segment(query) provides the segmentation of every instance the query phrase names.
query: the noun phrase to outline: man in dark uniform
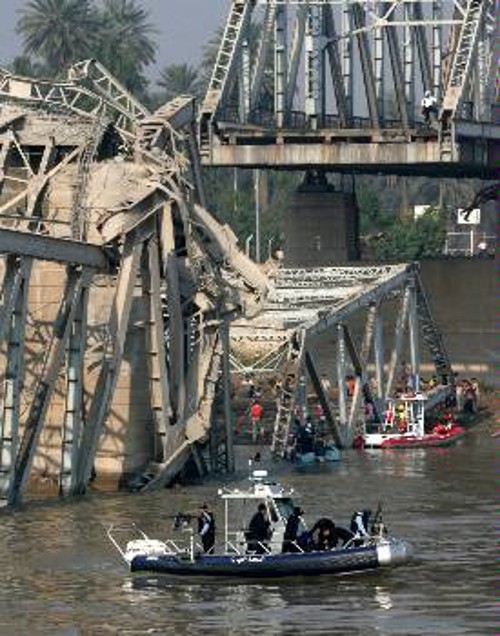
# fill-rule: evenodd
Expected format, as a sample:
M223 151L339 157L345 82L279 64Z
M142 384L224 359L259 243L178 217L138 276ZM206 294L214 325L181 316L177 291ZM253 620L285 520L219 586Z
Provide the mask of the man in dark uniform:
M265 503L259 504L257 512L253 516L250 522L246 536L248 543L248 550L260 554L265 553L265 544L270 537L270 523L267 517L267 509Z
M300 551L296 543L301 517L304 513L300 507L294 507L292 512L288 518L285 530L282 550L284 553L289 552L296 552Z
M214 549L215 537L215 522L213 513L209 509L208 505L205 503L199 507L198 522L198 533L201 538L203 549L206 554L212 554Z

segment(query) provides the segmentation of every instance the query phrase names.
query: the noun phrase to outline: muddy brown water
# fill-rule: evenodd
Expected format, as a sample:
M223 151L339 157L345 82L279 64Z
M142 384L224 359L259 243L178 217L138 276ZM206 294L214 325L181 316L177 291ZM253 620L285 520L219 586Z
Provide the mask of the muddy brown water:
M31 502L20 510L0 512L0 635L161 634L183 635L218 634L328 634L352 636L484 636L500 632L498 573L498 490L500 439L490 437L488 422L472 430L453 448L397 451L345 452L340 463L324 469L300 471L289 466L273 467L275 476L295 488L310 523L325 512L341 524L347 524L353 510L382 501L387 525L393 534L410 540L417 556L412 564L394 569L338 577L332 576L267 581L203 580L131 576L106 538L105 527L135 520L147 533L159 538L171 535L172 518L177 511L192 509L202 500L215 501L219 480L148 494L90 495L85 498L61 503ZM237 448L239 471L236 479L245 479L249 447ZM222 511L216 504L215 511L222 531Z

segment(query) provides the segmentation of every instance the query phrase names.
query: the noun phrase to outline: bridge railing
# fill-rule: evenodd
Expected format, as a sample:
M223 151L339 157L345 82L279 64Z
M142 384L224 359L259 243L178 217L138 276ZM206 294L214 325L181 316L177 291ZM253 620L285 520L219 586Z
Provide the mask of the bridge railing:
M262 108L254 109L244 121L237 107L230 107L218 110L217 122L238 125L253 125L272 130L278 129L276 115L274 111ZM286 119L284 130L313 130L312 119L303 111L297 110L291 110ZM314 129L334 129L339 130L346 128L337 114L318 114L314 119ZM462 103L456 114L457 121L474 121L474 104L471 100ZM350 120L348 128L366 130L372 129L372 122L369 117L353 116ZM402 125L400 120L396 118L385 117L380 121L382 129L400 129ZM425 123L419 113L410 114L408 123L411 128L425 128ZM491 122L500 122L500 105L492 104L491 109Z
M272 110L258 109L253 110L243 122L237 107L229 107L218 111L217 122L244 126L249 125L258 126L273 131L278 129L276 114ZM340 130L345 128L338 114L319 114L314 119L314 126L310 117L304 111L292 110L289 115L283 128L287 130L306 131L317 129L331 129ZM371 119L367 117L356 116L351 118L348 128L353 129L369 130L373 128ZM383 129L401 129L401 124L400 120L392 118L384 118L381 123ZM416 127L423 125L416 118L410 118L409 125Z

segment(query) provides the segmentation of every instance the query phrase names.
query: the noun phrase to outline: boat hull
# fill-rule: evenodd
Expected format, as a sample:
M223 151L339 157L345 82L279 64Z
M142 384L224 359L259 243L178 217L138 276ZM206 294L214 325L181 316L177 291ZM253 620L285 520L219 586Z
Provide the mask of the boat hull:
M364 436L364 446L367 448L389 448L393 449L398 448L404 449L411 448L418 448L448 446L453 444L464 436L467 431L462 427L457 425L452 427L445 433L430 433L419 436L415 435L393 434L368 434Z
M130 565L132 572L150 572L164 574L187 576L206 576L252 578L275 578L293 576L302 576L326 574L342 574L376 569L385 566L393 566L406 562L411 556L411 547L404 541L385 541L381 544L328 551L270 555L247 554L215 555L196 555L192 560L188 555L184 556L170 554L154 556L139 555L134 558Z

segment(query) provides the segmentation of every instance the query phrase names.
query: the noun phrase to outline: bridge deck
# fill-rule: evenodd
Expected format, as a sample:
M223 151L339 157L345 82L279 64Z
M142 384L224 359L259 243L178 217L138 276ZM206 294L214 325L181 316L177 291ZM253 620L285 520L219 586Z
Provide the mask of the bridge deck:
M450 153L443 153L443 148L437 128L416 122L409 128L404 128L397 122L387 122L382 128L373 128L368 119L358 118L351 128L341 128L333 121L325 122L325 126L313 130L304 122L284 128L279 128L268 122L239 124L233 121L218 121L211 145L202 149L202 160L205 165L304 170L316 166L338 172L353 172L452 177L495 178L498 168L498 140L500 136L500 125L487 122L457 121L454 126L456 140Z

